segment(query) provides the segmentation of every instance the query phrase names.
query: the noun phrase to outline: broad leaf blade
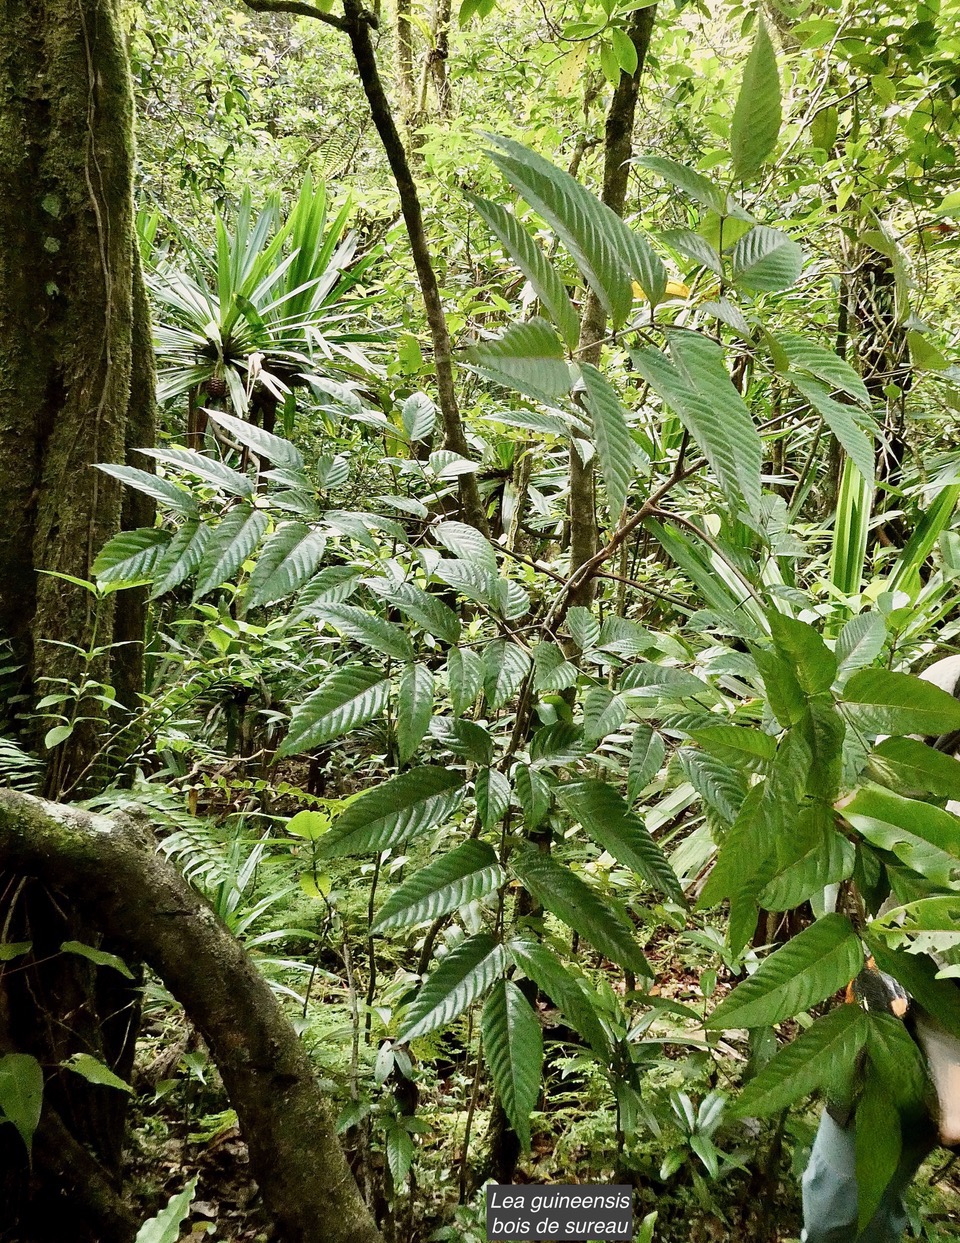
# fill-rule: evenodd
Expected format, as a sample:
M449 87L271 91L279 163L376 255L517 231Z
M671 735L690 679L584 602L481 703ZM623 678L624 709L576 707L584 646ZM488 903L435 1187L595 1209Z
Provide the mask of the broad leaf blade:
M468 939L448 954L425 982L406 1015L397 1037L403 1043L425 1035L448 1024L481 997L502 974L506 963L505 948L484 932Z
M585 403L591 416L593 437L599 457L612 522L617 523L626 502L633 477L636 452L634 443L627 424L625 413L612 386L593 365L585 363L580 366L585 389Z
M775 52L766 26L762 19L758 23L755 41L746 64L731 126L731 146L735 171L740 180L748 180L760 167L776 145L782 118L780 82Z
M370 931L372 936L409 927L428 920L434 920L492 892L503 882L505 876L490 845L469 840L407 879L382 907Z
M847 682L843 692L844 710L862 730L875 733L936 735L960 729L960 702L945 691L913 675L881 669L869 668L858 671Z
M523 1149L530 1150L529 1116L536 1104L540 1090L543 1058L543 1041L539 1022L529 1003L516 984L508 980L499 980L494 986L484 1007L481 1026L484 1052L499 1099Z
M462 796L464 779L462 772L435 767L422 767L400 774L361 796L340 815L320 844L320 853L327 857L376 852L409 841L453 816Z
M397 736L398 757L401 763L405 763L412 757L428 729L432 715L434 699L434 682L433 675L427 666L418 663L406 666L400 682L396 728Z
M842 989L857 975L863 964L863 952L858 938L849 920L840 914L829 914L805 929L764 961L754 974L742 982L709 1016L705 1025L711 1030L772 1025L806 1010Z
M389 679L384 679L381 671L358 666L350 666L330 673L319 687L294 711L287 736L278 751L279 756L304 753L323 743L343 735L383 713L387 705L391 685Z

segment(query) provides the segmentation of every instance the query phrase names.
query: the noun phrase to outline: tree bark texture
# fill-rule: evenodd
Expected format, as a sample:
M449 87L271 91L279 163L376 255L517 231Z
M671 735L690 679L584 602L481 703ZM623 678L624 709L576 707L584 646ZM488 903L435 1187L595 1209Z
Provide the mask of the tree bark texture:
M453 351L425 229L417 185L381 79L371 38L369 19L357 0L344 0L344 14L359 77L368 101L374 123L384 147L396 185L432 340L438 399L444 430L444 446L468 459L471 455L465 435L454 383ZM459 497L464 520L486 534L488 527L475 473L459 475Z
M332 1106L321 1093L305 1049L283 1013L277 997L236 940L174 866L158 855L151 833L129 818L107 818L11 791L0 791L0 867L31 875L78 904L89 918L132 958L149 963L183 1008L206 1042L236 1113L249 1150L252 1169L284 1243L378 1243L380 1236L367 1211L337 1139Z
M628 32L637 52L638 62L636 71L632 76L622 72L613 93L606 117L604 143L602 201L620 216L624 213L639 87L655 23L656 9L655 5L633 13ZM584 464L572 442L569 455L570 509L570 574L574 573L596 554L598 546L594 461ZM591 289L587 291L576 357L595 366L599 363L607 319L602 305ZM590 575L570 591L570 604L590 607L595 593L595 579Z
M110 645L116 596L98 605L89 592L53 574L88 579L98 549L121 525L121 491L119 483L93 468L95 462L124 462L130 407L138 410L137 444L151 443L153 379L145 297L134 298L139 258L134 236L132 94L117 0L9 0L0 11L0 156L6 183L0 198L0 539L0 634L12 641L31 688L45 694L56 677L76 682L81 663L70 644L83 648L92 643L98 614L97 642ZM97 744L95 721L80 725L59 752L49 791L68 786L85 767ZM94 667L95 676L110 680L107 653Z

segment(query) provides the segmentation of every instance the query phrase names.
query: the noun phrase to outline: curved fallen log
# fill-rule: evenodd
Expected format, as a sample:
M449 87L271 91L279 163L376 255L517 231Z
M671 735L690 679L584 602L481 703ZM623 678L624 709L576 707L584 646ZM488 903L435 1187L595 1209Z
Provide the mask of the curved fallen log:
M69 895L102 929L155 971L201 1033L218 1068L249 1149L252 1170L285 1243L379 1243L380 1236L361 1197L336 1136L332 1108L321 1092L306 1053L271 989L238 942L174 866L159 855L151 832L129 817L108 818L13 791L0 791L0 867L32 875Z

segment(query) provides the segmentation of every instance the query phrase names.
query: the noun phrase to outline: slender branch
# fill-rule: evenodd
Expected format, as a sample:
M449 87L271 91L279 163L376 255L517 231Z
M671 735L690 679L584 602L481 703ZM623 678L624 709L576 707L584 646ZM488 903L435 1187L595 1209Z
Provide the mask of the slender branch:
M344 33L348 29L346 20L326 12L304 0L245 0L247 7L254 11L262 13L282 13L305 17L319 21Z

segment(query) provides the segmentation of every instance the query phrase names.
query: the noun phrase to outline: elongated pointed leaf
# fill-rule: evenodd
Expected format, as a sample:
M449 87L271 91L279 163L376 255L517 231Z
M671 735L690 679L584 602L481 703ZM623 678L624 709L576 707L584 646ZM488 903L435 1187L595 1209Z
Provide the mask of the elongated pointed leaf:
M243 564L257 548L268 526L268 517L262 510L254 510L244 504L230 511L211 534L198 569L193 600L199 599L220 585L233 579Z
M385 578L365 581L379 596L395 606L413 621L424 628L428 633L451 644L458 643L461 630L460 622L455 612L435 595L427 592L412 582L396 583Z
M397 1038L404 1043L445 1026L480 998L503 973L506 963L505 948L484 932L469 938L446 956L425 982L406 1015Z
M493 987L484 1007L481 1027L484 1053L496 1091L512 1127L526 1151L530 1146L529 1116L536 1104L541 1085L543 1057L543 1040L539 1022L529 1003L517 985L511 981L500 979Z
M210 456L193 450L173 447L140 448L139 453L180 467L187 472L213 485L219 490L235 496L250 498L254 495L255 486L252 479Z
M746 64L731 126L731 146L735 171L740 180L748 180L760 167L776 145L782 119L780 83L775 51L765 24L762 19L758 22L755 40Z
M463 791L464 775L456 770L433 767L421 767L398 775L360 797L341 814L320 844L321 853L328 857L381 851L410 840L450 818L459 804Z
M572 1025L602 1059L607 1060L610 1054L610 1042L606 1031L599 1017L602 1009L600 998L586 982L573 974L560 962L553 951L541 943L525 937L518 937L508 943L509 954L519 969L537 985L563 1012Z
M455 521L445 521L437 524L431 529L434 537L458 559L474 563L496 575L498 567L497 555L493 545L479 531L467 524Z
M868 1039L869 1029L866 1013L857 1005L843 1005L820 1018L808 1029L779 1051L744 1088L734 1107L736 1115L760 1117L777 1113L818 1090L835 1090L852 1081L859 1053Z
M891 1107L890 1090L871 1066L863 1077L856 1113L855 1161L856 1177L858 1230L864 1232L876 1213L899 1164L902 1148L902 1140L900 1118L896 1109Z
M806 1010L842 989L857 975L863 964L863 952L858 938L847 916L828 914L800 933L764 961L754 974L742 982L709 1016L705 1025L711 1029L769 1026Z
M831 397L821 382L801 376L792 376L788 373L788 379L792 385L822 417L829 428L859 470L869 488L874 486L874 450L871 437L864 431L860 424L863 418L862 411L858 422L856 407L840 403Z
M226 430L231 437L254 452L262 460L269 461L272 465L299 470L303 467L303 459L300 453L291 442L267 432L245 420L221 411L207 410L207 417Z
M899 791L910 794L923 794L960 801L960 763L954 756L948 755L916 739L908 737L891 737L876 746L870 758L881 762L885 780L889 780Z
M176 533L157 563L154 572L154 583L149 599L154 600L178 586L198 570L212 534L212 527L194 518L186 520Z
M648 725L640 723L635 731L631 748L631 755L628 774L628 796L631 802L635 801L641 792L659 772L665 757L665 748L662 738Z
M429 668L421 664L413 664L406 667L400 681L396 727L397 733L398 756L401 763L407 762L416 750L427 731L432 714L434 698L434 678Z
M572 380L570 368L564 357L563 345L552 327L540 317L521 323L511 325L500 338L471 347L467 354L471 360L498 383L529 395L542 395L549 400L566 395L570 390Z
M788 333L779 333L776 338L777 343L788 359L791 371L807 372L812 376L826 384L830 390L839 390L867 409L871 407L871 399L861 378L852 366L833 351L818 343L798 334Z
M413 926L428 920L434 920L496 890L506 877L492 849L485 843L469 840L407 879L383 906L370 930L373 935Z
M154 474L137 468L118 465L97 464L97 469L117 479L126 485L151 497L164 509L190 516L194 515L197 510L196 502L189 492L173 483Z
M678 878L641 819L631 811L623 798L607 783L595 779L562 786L562 803L580 822L594 840L620 863L642 877L652 887L679 904L685 904L685 898Z
M945 691L913 675L871 668L858 671L847 681L843 694L845 713L854 719L860 729L874 733L936 735L960 729L960 702Z
M482 686L484 674L484 664L479 654L469 648L462 649L454 648L449 651L447 665L449 688L454 711L459 715L465 714L474 704Z
M732 254L732 274L735 285L749 291L774 292L785 290L794 284L800 276L805 255L798 244L781 231L767 226L757 225L737 241Z
M636 455L636 448L626 422L626 416L614 389L601 373L592 365L584 363L580 367L585 388L584 401L591 416L593 437L599 458L612 523L616 523L626 502L633 477Z
M42 1070L37 1060L29 1054L7 1053L0 1060L0 1110L5 1118L11 1122L19 1133L29 1153L32 1149L32 1139L40 1119L44 1086Z
M517 693L530 667L531 661L526 651L515 644L502 640L495 640L486 646L483 653L484 671L484 690L490 709L495 710L501 707Z
M103 547L93 564L92 572L99 582L107 584L149 581L171 540L170 532L155 528L141 528L136 530L120 532Z
M924 801L907 798L878 786L869 785L860 789L844 811L844 817L870 843L893 854L909 867L939 885L952 886L960 877L960 820L952 814Z
M282 523L265 544L252 573L244 595L244 609L266 606L288 597L305 585L316 574L327 543L323 535L300 522Z
M535 850L523 849L516 852L510 859L512 869L537 901L583 937L599 952L627 969L647 978L651 977L651 969L635 940L632 927L627 920L599 897L597 893L565 866Z
M708 460L725 492L735 501L741 497L752 514L759 514L762 448L760 438L749 411L734 387L724 367L722 352L716 344L693 333L673 333L670 342L674 363L659 350L648 346L632 352L635 367L650 385L677 414Z
M579 335L579 318L560 277L535 240L514 215L499 205L468 194L470 200L528 280L571 351L576 347Z
M529 765L519 762L515 767L513 773L514 789L518 800L524 812L525 823L529 829L536 828L544 819L550 807L551 799L551 788L543 774Z
M478 815L483 828L490 828L500 820L509 806L511 790L509 782L503 774L494 768L485 768L478 773L475 782L475 791Z
M624 322L633 304L632 278L638 280L653 305L660 301L666 286L666 272L662 264L642 239L638 238L611 209L600 202L572 177L529 149L512 140L490 135L498 150L490 151L490 158L524 198L556 232L570 252L588 283L594 290L616 328Z
M839 663L839 675L844 678L859 668L870 665L882 651L886 638L886 626L882 615L877 612L868 611L855 615L846 623L838 636L835 650Z
M414 654L410 639L402 628L376 615L356 606L345 604L325 604L321 607L313 610L322 619L350 638L383 656L388 656L406 663L414 660Z
M341 736L385 712L391 687L390 679L384 679L382 671L356 666L352 666L330 673L318 689L294 710L288 733L278 752L279 756L303 753L330 740Z

